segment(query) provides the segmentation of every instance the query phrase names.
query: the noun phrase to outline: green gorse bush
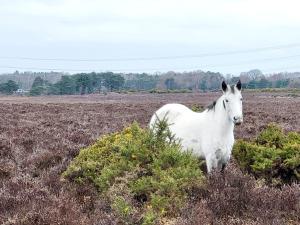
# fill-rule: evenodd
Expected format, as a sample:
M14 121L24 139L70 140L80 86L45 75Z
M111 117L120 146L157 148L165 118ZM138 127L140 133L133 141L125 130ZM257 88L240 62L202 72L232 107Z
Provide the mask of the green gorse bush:
M204 111L204 108L202 106L195 104L194 103L191 107L191 110L195 112L200 112Z
M96 186L100 194L108 199L112 208L124 223L130 224L134 223L133 218L139 217L139 221L143 224L152 224L157 223L160 219L177 216L179 210L186 202L189 191L202 186L204 177L199 166L199 160L192 155L191 152L183 152L179 143L170 132L166 121L159 121L155 127L155 132L150 129L141 129L137 123L133 123L130 127L126 128L122 131L107 135L98 140L94 145L82 150L62 175L69 180L82 184L89 182Z
M237 160L238 164L244 169L258 177L263 178L269 183L280 184L286 183L299 182L300 178L300 134L295 132L290 132L286 134L283 131L277 124L269 124L258 136L255 141L251 142L240 140L234 145L233 151L233 155Z

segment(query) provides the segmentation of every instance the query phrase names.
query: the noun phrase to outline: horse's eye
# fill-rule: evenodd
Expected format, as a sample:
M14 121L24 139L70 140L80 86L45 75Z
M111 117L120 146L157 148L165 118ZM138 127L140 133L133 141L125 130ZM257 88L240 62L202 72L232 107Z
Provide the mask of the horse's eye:
M224 100L228 103L230 101L227 99Z
M244 98L240 98L241 102L243 99Z

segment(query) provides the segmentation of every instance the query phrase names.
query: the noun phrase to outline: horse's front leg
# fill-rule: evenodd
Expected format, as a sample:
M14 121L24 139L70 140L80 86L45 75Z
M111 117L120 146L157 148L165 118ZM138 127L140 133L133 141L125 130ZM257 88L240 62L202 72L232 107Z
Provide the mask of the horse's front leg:
M228 161L229 161L229 157L225 156L224 158L223 153L224 152L220 149L215 150L217 151L213 151L207 155L206 160L208 174L209 173L214 169L218 169L216 170L221 171L223 172Z
M223 159L222 157L221 166L221 172L223 173L230 159L230 154L225 154L227 155L224 155Z

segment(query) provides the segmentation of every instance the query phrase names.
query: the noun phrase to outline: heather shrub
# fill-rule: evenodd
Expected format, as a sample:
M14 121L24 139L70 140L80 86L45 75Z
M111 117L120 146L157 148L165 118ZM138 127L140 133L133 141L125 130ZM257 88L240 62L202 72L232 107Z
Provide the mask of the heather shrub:
M299 224L300 220L300 184L284 185L280 188L264 185L261 180L257 180L251 175L244 174L236 164L236 160L231 160L223 172L215 171L207 176L206 182L208 188L197 191L196 189L186 208L182 208L182 213L176 225L196 225L201 224L206 225L216 224L225 225L229 224L244 225L259 225L272 224L276 225L289 224Z
M156 124L155 131L147 129L140 128L138 124L134 123L123 131L104 136L93 145L82 150L79 155L75 158L63 175L64 177L81 185L85 183L92 183L97 189L102 197L108 199L115 214L125 223L131 224L138 222L144 224L152 224L156 223L163 218L169 218L177 216L180 209L186 202L189 191L197 187L201 187L203 179L203 175L199 167L198 159L191 155L191 152L182 152L180 149L180 144L170 132L167 125L167 121L161 121Z
M290 183L300 181L300 134L295 132L284 133L280 127L274 124L269 124L258 136L255 141L249 142L242 140L237 141L233 149L233 154L242 168L258 177L263 178L269 183L277 184L281 184L285 182Z

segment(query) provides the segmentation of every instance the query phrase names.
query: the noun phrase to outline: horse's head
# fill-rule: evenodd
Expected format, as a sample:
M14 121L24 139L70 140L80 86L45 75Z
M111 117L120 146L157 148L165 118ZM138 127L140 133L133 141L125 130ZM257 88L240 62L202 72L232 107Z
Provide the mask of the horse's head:
M222 87L224 99L223 100L223 105L226 111L230 121L237 125L241 124L243 121L242 101L241 88L241 81L239 80L236 85L234 85L230 86L225 83L225 81L222 82Z

